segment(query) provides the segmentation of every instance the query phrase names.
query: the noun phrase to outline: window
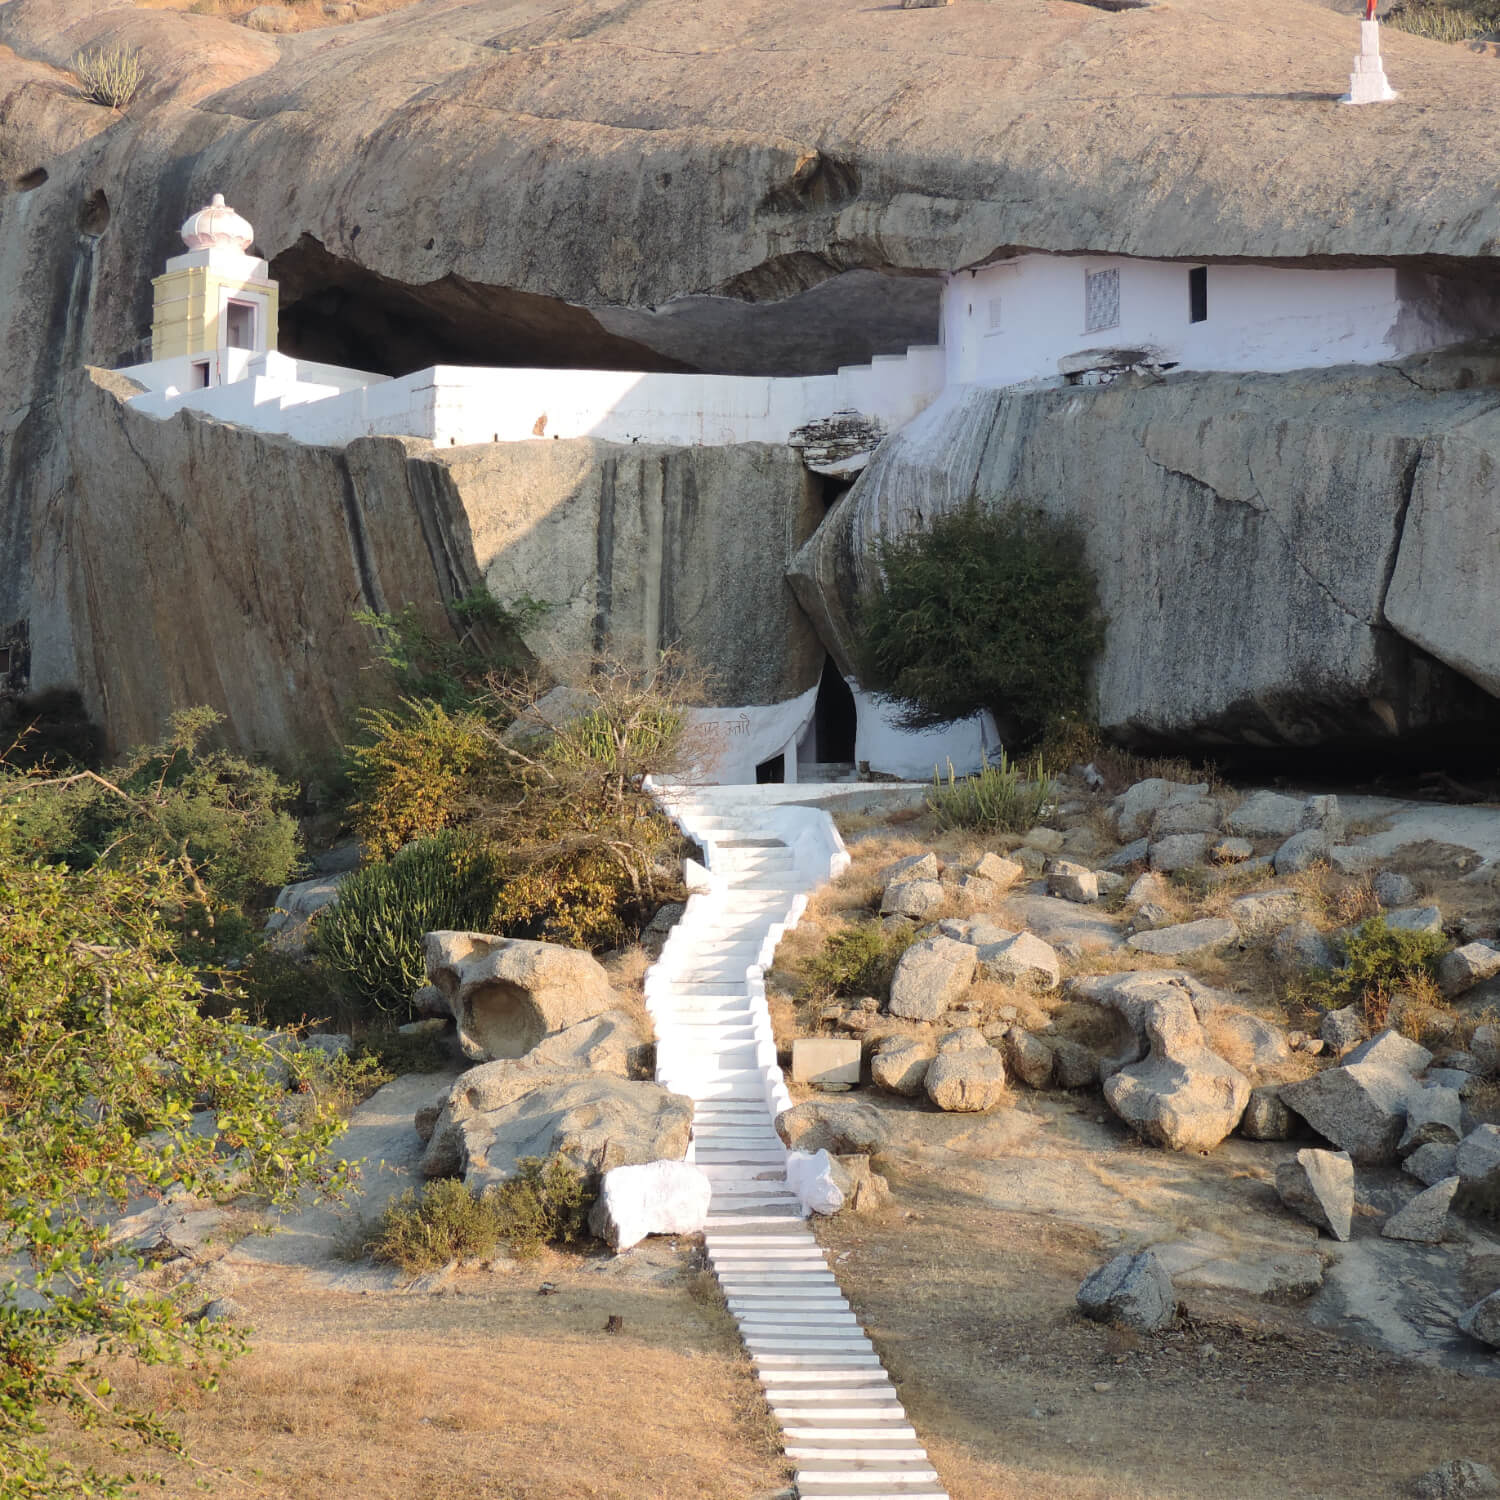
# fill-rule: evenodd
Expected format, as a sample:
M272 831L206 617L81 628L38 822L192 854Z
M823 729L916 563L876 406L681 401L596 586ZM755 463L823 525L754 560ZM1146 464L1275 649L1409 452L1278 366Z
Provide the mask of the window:
M987 332L999 332L1003 327L1002 307L1002 299L998 297L992 297L988 299L987 316Z
M1118 327L1120 319L1119 274L1117 267L1112 269L1086 273L1086 316L1085 331L1092 332Z
M207 388L210 384L210 364L206 361L196 362L192 365L193 377L193 385L197 388Z
M1208 316L1207 266L1200 266L1189 269L1189 322L1196 323L1206 321Z
M228 348L255 349L255 320L256 309L253 303L230 300L226 309L227 326L226 341Z

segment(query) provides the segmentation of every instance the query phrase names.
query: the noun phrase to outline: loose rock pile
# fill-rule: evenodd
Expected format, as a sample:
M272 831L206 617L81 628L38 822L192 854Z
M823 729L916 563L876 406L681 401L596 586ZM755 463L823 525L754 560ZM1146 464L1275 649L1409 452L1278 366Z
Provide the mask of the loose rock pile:
M1007 1103L1015 1089L1101 1089L1105 1103L1140 1139L1176 1151L1208 1152L1236 1130L1248 1141L1307 1141L1273 1170L1285 1208L1339 1242L1356 1235L1356 1174L1399 1167L1419 1187L1392 1207L1388 1185L1377 1229L1384 1240L1434 1246L1455 1235L1453 1214L1500 1211L1500 1126L1476 1124L1464 1103L1500 1075L1500 1025L1480 1025L1466 1046L1432 1052L1389 1026L1372 1036L1359 1007L1328 1010L1313 1036L1248 1009L1244 996L1206 983L1188 968L1254 951L1285 973L1338 968L1357 926L1322 932L1301 873L1318 864L1361 886L1394 931L1443 933L1442 911L1419 903L1419 888L1351 837L1337 798L1260 792L1236 803L1208 785L1155 778L1133 785L1107 808L1120 848L1112 851L1086 801L1061 809L1063 828L1032 828L1006 852L955 865L926 850L881 871L880 919L912 936L895 970L887 1005L870 997L824 1009L822 1020L859 1038L874 1088L953 1112L983 1112ZM1500 945L1488 929L1454 924L1464 939L1440 963L1438 983L1450 999L1500 978ZM1099 1272L1085 1303L1118 1318L1115 1285L1166 1282L1152 1306L1171 1305L1169 1272L1126 1255ZM783 1136L803 1148L880 1149L875 1120L862 1114L852 1138L828 1129L821 1103L816 1125L784 1115ZM1238 871L1276 884L1219 899L1209 914L1174 920L1186 889L1205 893ZM1463 1329L1500 1347L1499 1291L1464 1314ZM1279 1295L1304 1295L1322 1281L1317 1255L1292 1256ZM1015 1004L979 999L987 982L1008 986ZM1091 974L1101 961L1122 971ZM1128 969L1150 957L1162 967Z

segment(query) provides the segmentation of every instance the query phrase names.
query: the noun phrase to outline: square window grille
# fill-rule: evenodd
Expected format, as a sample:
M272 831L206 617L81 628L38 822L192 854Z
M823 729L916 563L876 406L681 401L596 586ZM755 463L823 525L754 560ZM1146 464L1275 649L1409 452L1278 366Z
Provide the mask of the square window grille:
M1119 293L1119 272L1116 268L1086 274L1086 332L1093 332L1116 327L1120 322Z

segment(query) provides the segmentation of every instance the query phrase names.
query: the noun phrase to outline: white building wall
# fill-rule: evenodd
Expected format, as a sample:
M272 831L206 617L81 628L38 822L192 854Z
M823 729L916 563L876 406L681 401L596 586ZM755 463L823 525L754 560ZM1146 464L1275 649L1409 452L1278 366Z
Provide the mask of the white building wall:
M1394 326L1402 310L1395 269L1299 269L1244 265L1210 265L1207 269L1207 320L1189 322L1189 264L1102 257L1067 257L1036 254L950 277L943 303L948 382L1003 385L1058 376L1058 359L1091 348L1155 346L1182 369L1272 372L1342 363L1373 363L1398 355ZM1092 332L1086 327L1085 290L1088 273L1111 269L1119 272L1119 324Z

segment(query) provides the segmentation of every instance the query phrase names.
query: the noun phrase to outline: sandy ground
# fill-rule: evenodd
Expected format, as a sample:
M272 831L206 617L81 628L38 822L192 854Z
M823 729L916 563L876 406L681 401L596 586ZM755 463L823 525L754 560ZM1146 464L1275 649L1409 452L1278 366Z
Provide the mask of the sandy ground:
M837 1219L820 1224L819 1236L834 1251L842 1283L893 1372L913 1421L955 1500L1263 1500L1401 1495L1426 1468L1459 1455L1500 1463L1500 1373L1491 1358L1487 1377L1419 1365L1319 1328L1302 1304L1281 1305L1218 1287L1181 1287L1185 1316L1167 1333L1140 1337L1113 1331L1078 1317L1073 1299L1081 1278L1120 1248L1148 1240L1167 1214L1179 1238L1215 1233L1241 1255L1359 1250L1379 1241L1376 1221L1362 1216L1351 1247L1312 1242L1302 1226L1270 1207L1274 1195L1236 1149L1189 1160L1116 1142L1100 1151L1092 1113L1069 1115L1050 1104L1038 1108L1036 1125L997 1115L970 1124L913 1110L901 1115L889 1169L896 1200L878 1219ZM1465 1248L1441 1251L1462 1272Z

